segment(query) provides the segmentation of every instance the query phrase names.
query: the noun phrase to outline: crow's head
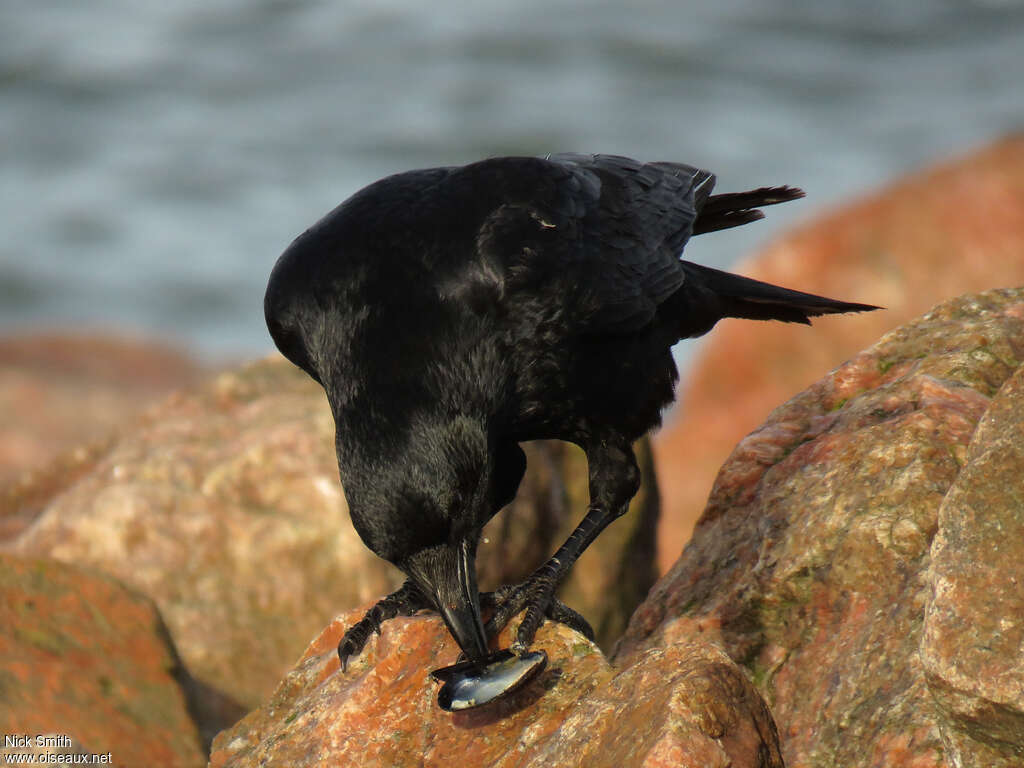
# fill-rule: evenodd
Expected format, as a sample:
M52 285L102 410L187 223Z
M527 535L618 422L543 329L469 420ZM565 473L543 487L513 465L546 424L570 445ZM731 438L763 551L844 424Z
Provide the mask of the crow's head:
M482 424L464 416L447 417L444 421L426 420L416 423L387 461L377 459L374 473L342 462L342 479L356 531L374 552L398 566L441 615L453 637L470 660L482 660L488 652L481 614L475 559L483 526L514 492L526 463L520 450L496 450L490 443Z
M488 654L487 641L482 622L475 566L476 541L467 537L455 542L446 542L420 549L408 556L400 566L441 615L449 631L467 657L474 661L482 661Z

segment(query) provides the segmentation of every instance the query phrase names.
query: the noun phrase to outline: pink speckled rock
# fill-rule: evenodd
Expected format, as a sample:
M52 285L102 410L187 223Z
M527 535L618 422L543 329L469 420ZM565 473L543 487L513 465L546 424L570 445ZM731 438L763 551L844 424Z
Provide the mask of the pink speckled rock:
M929 686L945 717L941 732L951 752L958 756L960 765L995 768L1024 765L1024 526L1024 366L1004 384L981 421L968 448L966 464L939 509L939 531L933 543L928 579L933 592L927 608L921 654Z
M1022 747L1019 632L1024 535L1021 531L1018 375L1024 356L1024 289L1006 289L952 300L893 332L773 412L766 423L739 444L721 470L691 544L634 615L614 662L627 665L647 649L666 647L701 632L749 670L772 709L788 766L991 766L986 740L1003 739L1001 756ZM986 412L999 426L974 431ZM931 607L923 646L922 626L929 600ZM932 540L940 531L932 571Z
M881 305L887 310L857 315L815 319L812 329L787 324L724 320L701 343L693 365L680 387L680 405L654 442L663 510L659 531L660 571L665 573L679 556L705 504L719 468L739 441L764 421L771 410L889 331L928 311L934 304L967 293L1024 284L1024 134L1019 134L893 182L883 189L807 222L735 269L761 280L829 296Z
M211 767L342 765L445 768L456 765L510 768L587 765L596 768L630 766L708 768L781 768L776 731L765 704L743 673L722 652L704 644L690 642L641 654L629 668L615 674L596 646L561 625L544 624L535 643L549 653L549 667L540 678L506 699L480 709L450 714L436 706L437 684L429 679L428 670L453 662L458 652L438 618L425 615L388 622L379 638L341 674L334 648L346 625L360 616L357 611L339 618L316 640L267 704L215 739ZM507 629L498 643L506 647L512 636Z
M761 768L782 768L776 728L767 707L746 676L720 649L696 639L646 651L606 684L578 703L553 734L530 751L524 765L536 768L547 766L643 766L647 768L685 767L690 768L757 766Z
M155 600L189 671L204 684L251 709L264 699L318 629L342 606L356 605L386 592L400 581L394 570L367 551L351 527L338 479L333 446L333 423L318 385L298 375L285 361L269 360L217 375L198 388L175 396L148 411L132 429L102 448L68 487L57 492L3 548L25 555L45 557L102 570Z

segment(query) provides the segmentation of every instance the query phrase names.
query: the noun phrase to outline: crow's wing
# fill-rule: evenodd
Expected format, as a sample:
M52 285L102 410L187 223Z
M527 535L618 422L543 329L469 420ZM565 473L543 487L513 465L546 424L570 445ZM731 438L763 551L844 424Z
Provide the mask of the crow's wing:
M619 333L638 329L651 321L659 304L680 287L685 276L678 258L693 229L694 219L714 186L714 175L686 165L670 163L643 164L629 158L606 155L559 154L511 168L496 169L509 194L484 222L477 239L478 252L500 262L511 282L533 285L549 280L564 289L563 307L580 330ZM513 176L525 184L510 183Z

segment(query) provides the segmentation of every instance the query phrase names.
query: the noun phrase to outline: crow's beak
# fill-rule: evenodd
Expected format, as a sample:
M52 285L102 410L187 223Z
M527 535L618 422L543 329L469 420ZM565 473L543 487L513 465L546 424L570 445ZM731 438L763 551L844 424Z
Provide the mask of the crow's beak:
M409 572L420 590L431 599L453 637L470 661L481 662L489 655L481 615L475 565L475 547L464 541L457 545L441 547L422 552L410 565Z

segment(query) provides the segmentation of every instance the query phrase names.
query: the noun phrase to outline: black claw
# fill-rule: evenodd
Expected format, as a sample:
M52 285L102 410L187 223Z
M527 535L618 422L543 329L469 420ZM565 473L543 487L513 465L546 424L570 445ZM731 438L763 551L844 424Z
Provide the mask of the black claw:
M592 642L595 638L595 633L588 621L579 613L566 604L556 598L549 605L546 616L552 620L565 625L578 632Z
M528 602L531 583L531 579L518 585L501 587L493 593L496 605L492 614L485 627L485 631L489 637L498 634L508 624L510 620L524 608Z
M370 633L366 630L365 619L349 629L342 638L338 646L338 653L343 672L347 670L347 664L348 658L361 652Z
M343 674L347 671L347 663L350 656L359 652L360 648L356 648L347 632L339 643L338 648L338 653Z
M378 602L367 612L361 620L347 630L338 645L338 653L343 674L347 669L348 658L361 652L372 634L380 635L382 622L400 615L411 615L420 609L428 607L417 589L408 580L401 588Z
M485 627L488 637L492 637L501 631L515 615L526 609L526 615L518 628L510 650L520 656L527 652L544 617L561 623L582 634L590 640L594 639L593 629L582 615L553 596L556 581L551 577L550 568L541 568L521 584L504 586L484 596L488 605L494 604L493 612Z

